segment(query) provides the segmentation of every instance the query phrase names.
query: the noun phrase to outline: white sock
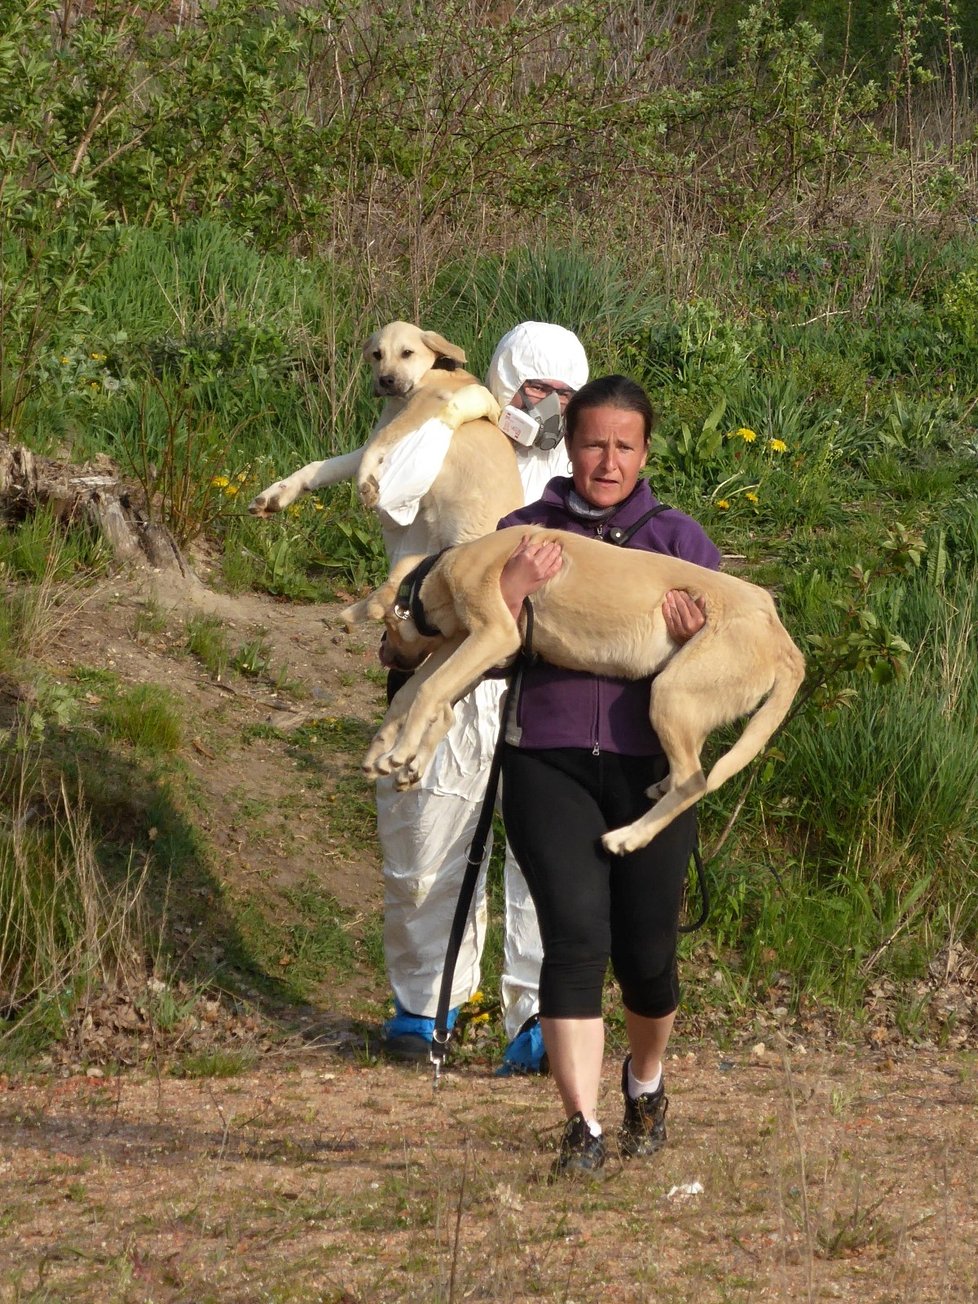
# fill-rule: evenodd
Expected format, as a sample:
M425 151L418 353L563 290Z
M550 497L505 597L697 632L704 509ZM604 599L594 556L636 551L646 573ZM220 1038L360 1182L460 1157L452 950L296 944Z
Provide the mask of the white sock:
M633 1072L631 1059L629 1060L627 1074L627 1087L630 1098L634 1100L644 1094L652 1094L658 1090L662 1081L662 1071L661 1062L657 1072L653 1079L646 1081L638 1079Z
M597 1121L597 1120L587 1119L585 1121L589 1131L593 1137L598 1137L602 1135L603 1130L601 1125Z

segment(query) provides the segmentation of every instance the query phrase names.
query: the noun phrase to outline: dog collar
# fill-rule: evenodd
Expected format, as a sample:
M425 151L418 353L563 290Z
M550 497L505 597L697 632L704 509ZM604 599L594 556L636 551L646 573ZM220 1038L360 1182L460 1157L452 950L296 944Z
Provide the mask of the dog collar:
M442 632L427 620L420 596L421 585L435 564L447 549L439 552L423 559L421 563L405 576L398 587L393 606L393 613L398 620L412 619L419 633L424 637L435 637Z

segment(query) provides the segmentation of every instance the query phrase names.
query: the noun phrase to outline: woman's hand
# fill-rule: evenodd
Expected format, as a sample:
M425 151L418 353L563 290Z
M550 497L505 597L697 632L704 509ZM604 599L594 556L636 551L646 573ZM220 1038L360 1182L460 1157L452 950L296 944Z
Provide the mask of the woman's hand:
M705 609L701 600L695 600L684 590L670 590L665 595L662 606L663 616L667 631L672 639L680 645L684 644L706 624Z
M503 598L514 619L518 618L525 598L536 591L557 574L562 567L562 549L560 544L553 540L537 542L532 537L524 537L505 564L500 577L500 587Z

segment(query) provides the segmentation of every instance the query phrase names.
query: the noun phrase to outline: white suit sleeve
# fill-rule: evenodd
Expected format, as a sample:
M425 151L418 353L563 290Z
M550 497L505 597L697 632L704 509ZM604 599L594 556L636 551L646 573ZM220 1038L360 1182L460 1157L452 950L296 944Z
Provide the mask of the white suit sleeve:
M415 519L421 501L430 489L442 467L452 439L453 429L448 423L433 418L425 422L414 432L401 439L386 457L378 475L378 510L400 526L410 525Z

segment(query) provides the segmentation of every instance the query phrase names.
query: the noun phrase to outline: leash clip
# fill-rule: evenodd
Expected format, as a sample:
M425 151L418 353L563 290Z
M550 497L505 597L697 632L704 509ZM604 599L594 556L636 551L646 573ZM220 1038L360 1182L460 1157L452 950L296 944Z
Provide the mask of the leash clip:
M438 1088L441 1070L451 1035L451 1030L443 1030L436 1027L433 1032L429 1058L433 1068L433 1089Z

